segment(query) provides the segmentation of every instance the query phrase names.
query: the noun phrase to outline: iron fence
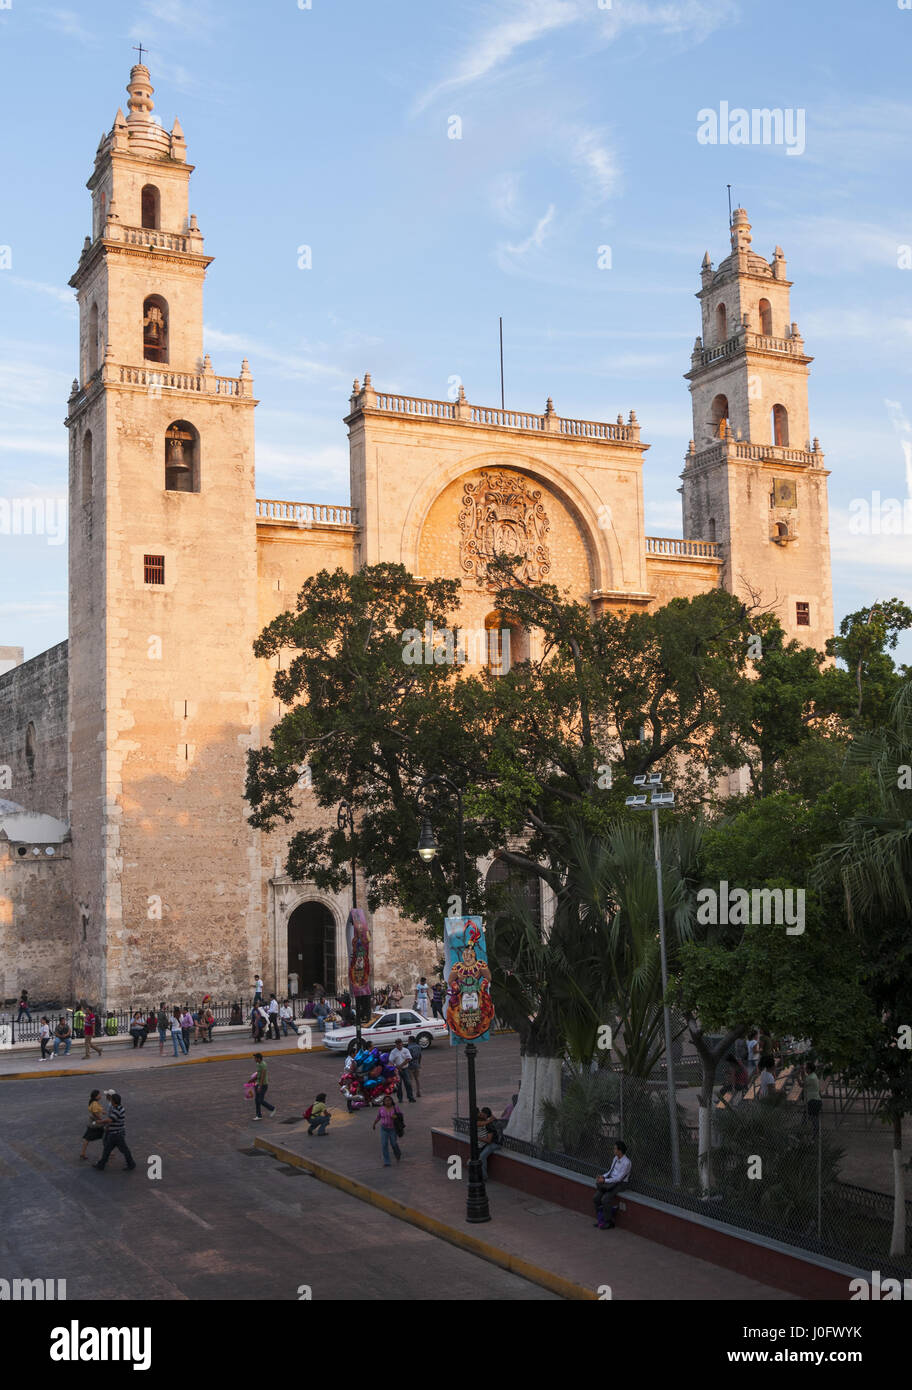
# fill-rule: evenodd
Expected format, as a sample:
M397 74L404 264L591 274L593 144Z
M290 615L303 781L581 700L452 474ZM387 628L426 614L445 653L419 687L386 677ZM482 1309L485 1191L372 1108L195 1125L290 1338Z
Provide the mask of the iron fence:
M47 1016L52 1032L60 1017L64 1016L72 1028L78 1011L78 1006L49 1003L29 1006L30 1018L17 1019L17 1009L0 1012L0 1024L8 1024L11 1029L11 1042L33 1042L38 1046L41 1018ZM248 998L225 1002L209 1002L207 1006L214 1016L213 1030L223 1027L249 1024L254 999ZM96 1034L99 1038L129 1036L135 1009L109 1011L93 1005L97 1017ZM314 1005L305 997L298 996L288 1000L296 1023L304 1022L317 1026L312 1011ZM325 995L325 1001L332 1011L338 1014L342 1023L346 1021L347 1009L343 996ZM141 1009L143 1020L151 1013L158 1013L158 1003ZM202 1005L190 1004L190 1011L196 1023ZM82 1028L74 1028L74 1036L80 1039L84 1036Z
M632 1164L630 1190L713 1220L832 1259L906 1278L912 1275L912 1254L890 1256L893 1196L839 1180L843 1151L833 1130L808 1113L804 1103L779 1090L768 1099L722 1098L714 1093L710 1125L697 1126L678 1105L678 1139L681 1173L680 1187L673 1186L670 1155L670 1119L664 1086L651 1079L626 1076L607 1066L595 1073L564 1072L561 1100L542 1103L542 1124L532 1143L504 1136L503 1149L533 1157L592 1179L610 1168L616 1140L623 1137ZM912 1199L905 1202L908 1251L912 1234ZM457 1131L467 1132L468 1120L464 1113L455 1119ZM465 1110L465 1091L459 1097Z

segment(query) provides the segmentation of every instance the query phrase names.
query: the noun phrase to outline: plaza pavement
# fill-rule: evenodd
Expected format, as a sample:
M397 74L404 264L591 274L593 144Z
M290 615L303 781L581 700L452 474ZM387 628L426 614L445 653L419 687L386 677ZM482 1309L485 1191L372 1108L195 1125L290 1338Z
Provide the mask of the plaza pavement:
M465 1183L447 1178L447 1164L430 1154L430 1128L451 1125L457 1068L465 1065L458 1051L437 1044L423 1055L421 1100L403 1106L407 1124L402 1163L385 1170L370 1110L347 1114L338 1089L341 1059L321 1049L304 1052L284 1040L260 1047L270 1064L270 1098L280 1106L276 1118L257 1123L241 1089L250 1072L252 1043L241 1036L194 1048L187 1059L109 1044L102 1058L55 1063L2 1059L4 1112L18 1117L0 1139L0 1176L9 1178L0 1201L11 1204L0 1241L1 1262L23 1275L56 1274L86 1285L86 1298L295 1298L291 1280L312 1284L314 1297L449 1299L478 1286L488 1298L553 1298L536 1280L519 1278L303 1172L295 1161L309 1158L344 1183L363 1185L387 1199L495 1247L505 1262L559 1276L592 1298L609 1286L614 1300L789 1300L781 1291L633 1235L622 1227L599 1233L588 1218L490 1181L491 1223L467 1226L464 1220ZM116 1153L103 1175L77 1157L90 1086L120 1088L127 1108L128 1141L141 1168L126 1176ZM498 1113L516 1088L519 1060L517 1037L505 1034L481 1047L478 1068L479 1101ZM317 1092L324 1089L334 1113L327 1138L308 1137L299 1115ZM291 1160L282 1164L254 1147L257 1140L277 1145ZM150 1180L142 1171L153 1154L162 1157L162 1181ZM81 1282L85 1245L98 1253ZM345 1263L340 1251L358 1251L357 1263Z

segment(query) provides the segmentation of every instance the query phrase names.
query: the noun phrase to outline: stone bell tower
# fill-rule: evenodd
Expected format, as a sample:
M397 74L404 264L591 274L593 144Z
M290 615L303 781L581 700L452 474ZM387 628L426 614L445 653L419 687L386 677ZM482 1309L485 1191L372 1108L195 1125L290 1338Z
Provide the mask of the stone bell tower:
M828 474L817 438L810 438L807 387L810 361L796 323L792 321L785 257L777 245L770 262L751 250L751 229L746 211L738 207L731 218L731 254L714 270L707 251L701 269L702 334L696 340L688 374L693 408L693 435L682 476L684 534L722 543L724 587L744 597L757 593L763 605L772 605L787 635L821 649L833 630L826 478Z
M112 129L100 141L91 178L92 226L72 281L79 305L79 373L68 402L70 523L69 762L75 909L73 961L75 993L114 1007L156 1002L195 983L226 998L239 991L261 960L258 858L243 799L245 749L259 740L256 678L251 645L257 631L253 388L246 359L239 377L217 377L203 348L203 284L210 261L188 202L191 167L179 122L168 133L154 116L149 70L140 64L131 70L127 118L118 110Z

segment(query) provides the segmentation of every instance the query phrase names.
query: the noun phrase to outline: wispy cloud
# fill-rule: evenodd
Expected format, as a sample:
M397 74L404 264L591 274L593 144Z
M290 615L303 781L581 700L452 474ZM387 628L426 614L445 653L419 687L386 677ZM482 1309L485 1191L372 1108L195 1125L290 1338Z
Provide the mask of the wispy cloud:
M509 6L507 15L498 19L479 35L473 38L466 53L453 73L425 90L416 101L412 112L416 115L444 93L453 91L475 82L502 67L520 49L536 41L548 33L573 23L580 18L582 7L577 0L522 0Z
M568 144L572 162L583 177L584 182L595 201L603 201L616 192L619 180L619 171L615 155L607 146L604 134L597 129L577 128L568 132Z
M23 288L52 297L72 310L75 317L77 305L74 292L70 289L65 289L58 285L35 281L14 275L8 277L8 282Z
M216 24L216 17L209 5L202 0L158 0L143 0L139 18L130 31L130 38L145 39L159 25L167 26L184 37L204 37L210 34Z
M240 334L224 332L207 326L205 330L206 345L219 349L236 351L249 358L272 362L282 368L285 377L330 381L348 382L348 373L336 366L277 349Z
M82 44L94 46L100 42L98 33L86 27L77 13L72 10L57 8L38 9L37 14L42 23L48 28Z
M503 269L515 268L517 262L531 253L542 249L548 236L555 218L556 210L552 203L527 237L518 243L506 242L500 244L497 249L497 259Z

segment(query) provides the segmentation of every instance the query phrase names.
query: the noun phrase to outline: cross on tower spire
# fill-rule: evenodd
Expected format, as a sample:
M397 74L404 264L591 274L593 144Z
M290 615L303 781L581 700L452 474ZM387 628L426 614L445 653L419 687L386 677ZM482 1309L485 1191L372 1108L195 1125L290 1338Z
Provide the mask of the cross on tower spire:
M139 63L142 64L142 56L144 51L146 52L150 51L148 49L144 49L141 43L137 46L133 46L134 51L138 51L139 55Z

